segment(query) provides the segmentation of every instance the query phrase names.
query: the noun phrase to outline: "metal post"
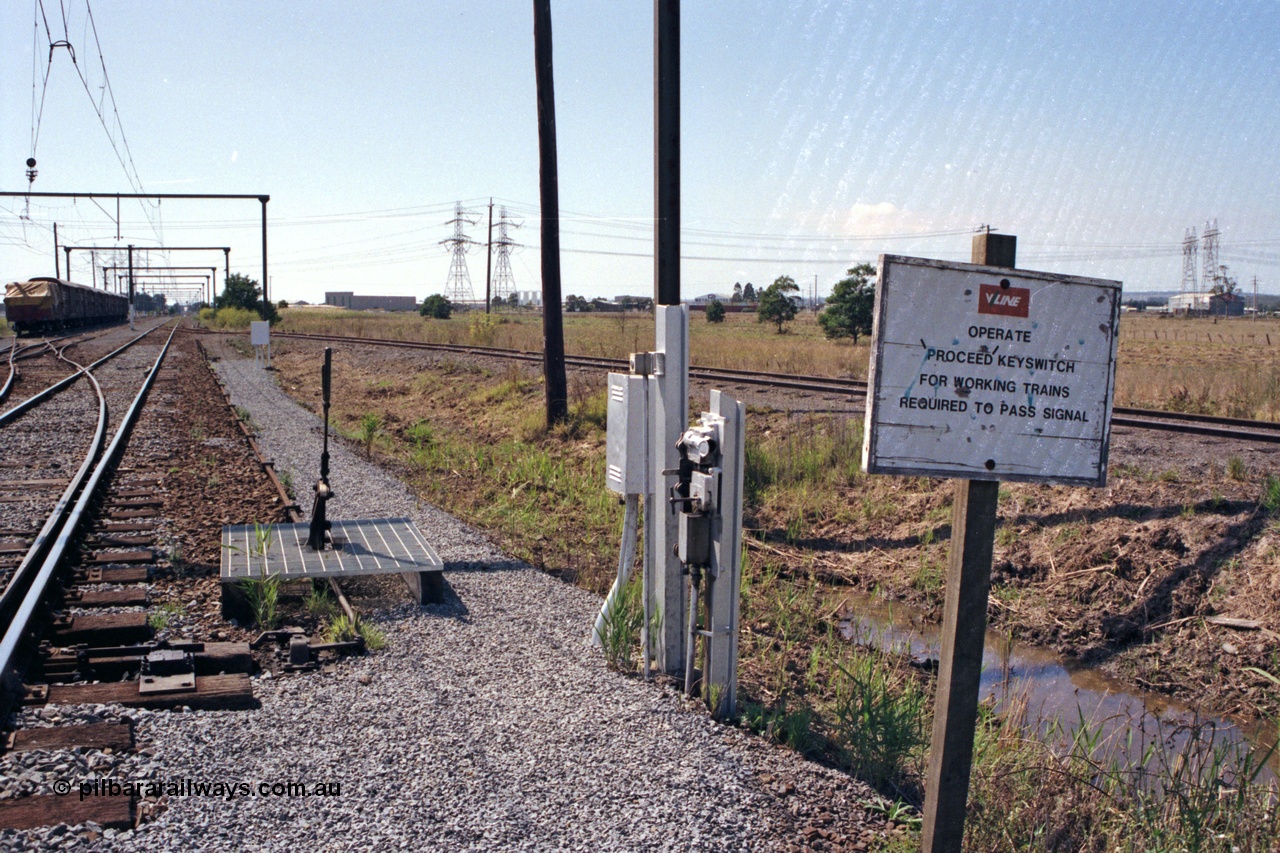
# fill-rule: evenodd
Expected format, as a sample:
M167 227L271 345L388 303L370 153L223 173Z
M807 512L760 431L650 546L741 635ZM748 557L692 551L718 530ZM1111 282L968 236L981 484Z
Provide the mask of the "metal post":
M679 0L654 0L654 73L655 325L656 351L663 354L662 372L652 378L653 419L651 492L646 498L646 528L653 541L653 586L661 621L656 644L659 666L670 674L678 673L685 661L687 639L682 624L688 594L680 562L675 553L680 521L667 502L667 493L674 480L671 472L679 466L679 451L675 445L686 424L688 403L688 312L680 303L680 83Z
M679 537L679 516L668 500L670 489L676 482L681 455L677 443L688 421L688 307L683 305L660 305L655 307L656 352L661 354L661 370L651 378L652 427L650 493L646 498L646 532L654 539L651 563L654 595L659 610L660 622L654 644L659 666L669 674L679 674L685 662L686 636L681 622L688 608L687 590L682 565L675 552Z
M485 301L486 309L486 313L490 313L491 309L491 268L492 254L493 202L491 197L488 212L488 232L486 246L486 296Z
M956 480L951 540L947 573L941 642L942 646L932 736L927 769L922 852L935 853L961 850L973 751L996 520L999 481ZM987 233L975 234L972 243L972 261L979 264L1014 268L1016 257L1016 236Z
M262 238L262 290L264 310L269 301L268 284L267 226L267 204L270 196L260 196L259 200L261 204Z
M53 235L55 262L55 278L61 279L60 260L58 253L59 244L57 231L58 227L56 221L53 224Z
M546 393L546 422L548 427L567 419L567 380L564 351L559 234L558 179L551 16L550 0L533 0L536 86L539 137L540 199L542 234L541 259L544 338L544 370Z
M133 271L133 251L134 247L131 243L127 248L128 252L128 273L129 277L128 284L128 295L129 315L130 329L134 330L134 292L135 294Z
M677 305L681 302L680 261L680 43L680 0L655 0L655 43L654 47L655 101L655 305Z
M63 246L66 257L65 269L66 271L66 280L70 282L71 278L70 259L72 247L68 246Z

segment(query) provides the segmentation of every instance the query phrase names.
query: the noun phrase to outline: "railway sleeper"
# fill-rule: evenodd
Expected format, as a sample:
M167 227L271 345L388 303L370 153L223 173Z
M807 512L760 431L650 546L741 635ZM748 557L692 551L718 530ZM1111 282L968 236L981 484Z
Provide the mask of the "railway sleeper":
M130 613L92 614L74 616L56 615L50 625L54 645L69 646L84 644L119 645L148 640L153 636L153 630L148 624L146 612L128 612Z
M76 570L73 583L96 584L108 583L121 584L144 583L148 581L148 566L119 566L115 567L87 567Z
M35 672L50 681L117 681L140 674L150 655L165 652L176 652L189 657L189 673L196 676L252 672L254 663L249 644L241 642L176 642L129 646L56 648L49 644L42 645ZM171 662L159 661L172 670Z
M168 710L187 707L193 710L246 710L258 707L258 703L253 695L251 679L247 673L227 673L207 676L195 675L193 689L160 693L141 693L138 681L82 684L24 684L23 705L119 704L128 707Z
M107 607L148 606L149 596L147 588L135 586L120 589L100 590L68 590L63 593L64 606L86 608Z

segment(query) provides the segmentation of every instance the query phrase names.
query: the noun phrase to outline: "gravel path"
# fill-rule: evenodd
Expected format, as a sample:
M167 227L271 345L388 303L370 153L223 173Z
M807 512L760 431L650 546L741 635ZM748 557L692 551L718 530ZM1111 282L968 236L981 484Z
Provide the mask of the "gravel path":
M410 515L446 561L447 604L422 608L403 604L369 615L387 633L387 650L340 664L335 673L256 679L261 708L252 712L134 713L140 741L154 748L151 781L244 784L234 796L170 795L160 815L134 832L59 836L64 845L164 851L179 849L292 850L692 850L867 849L886 832L882 819L864 811L877 797L867 787L734 728L717 725L671 690L608 672L599 653L583 646L600 600L504 555L479 532L420 502L395 479L332 443L333 518ZM236 404L251 411L264 451L300 485L313 481L318 467L320 428L315 417L279 392L271 375L227 351L218 366ZM306 783L309 796L261 795L258 785ZM311 796L315 785L340 786Z

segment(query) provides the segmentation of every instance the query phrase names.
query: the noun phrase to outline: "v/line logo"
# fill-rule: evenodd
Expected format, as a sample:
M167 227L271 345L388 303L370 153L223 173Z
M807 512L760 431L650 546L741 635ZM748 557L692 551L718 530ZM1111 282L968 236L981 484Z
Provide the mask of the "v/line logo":
M1030 290L1026 288L1010 287L988 284L980 285L978 313L1025 318L1029 317Z

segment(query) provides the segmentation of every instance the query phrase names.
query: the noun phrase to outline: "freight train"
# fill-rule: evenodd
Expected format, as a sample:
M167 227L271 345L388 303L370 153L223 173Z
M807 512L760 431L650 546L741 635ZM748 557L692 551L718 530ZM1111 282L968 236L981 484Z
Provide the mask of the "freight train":
M18 334L33 333L91 325L118 323L128 320L128 300L126 296L50 277L37 277L24 282L14 282L6 285L4 301L8 321Z

